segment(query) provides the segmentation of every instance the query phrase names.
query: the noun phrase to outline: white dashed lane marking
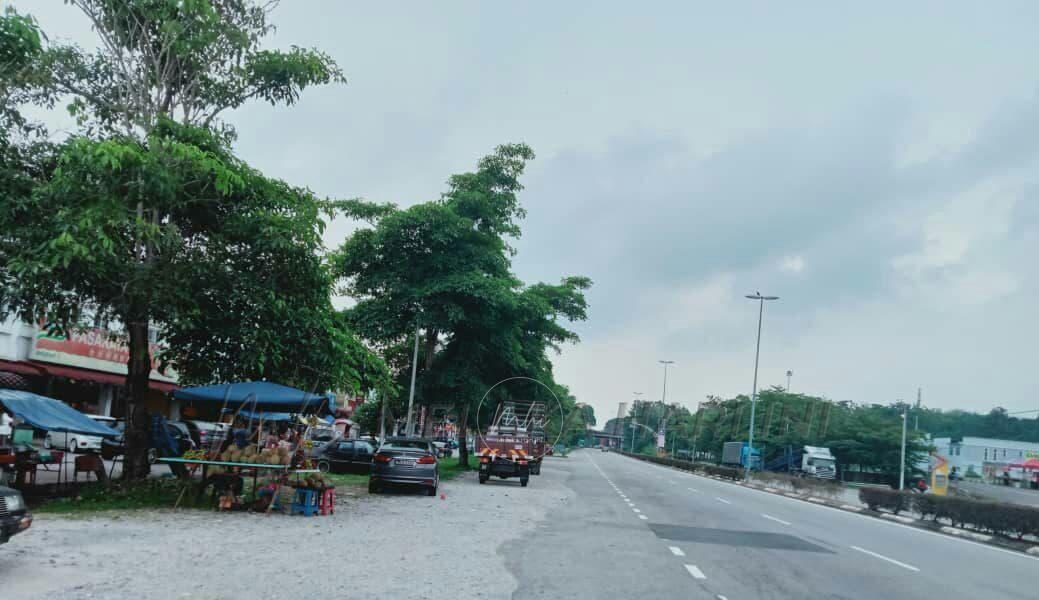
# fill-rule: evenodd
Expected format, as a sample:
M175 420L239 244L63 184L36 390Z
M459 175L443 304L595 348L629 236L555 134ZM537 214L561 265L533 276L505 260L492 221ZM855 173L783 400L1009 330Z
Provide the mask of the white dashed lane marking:
M639 518L643 520L647 520L648 518L647 516L643 514L638 514Z
M762 513L761 516L765 518L788 526L792 524L791 523L787 521Z
M726 504L731 504L731 501L725 499L720 497L716 497L716 500Z
M850 546L852 549L896 565L911 571L918 572L921 570L916 567L885 556L862 548L857 546Z
M694 565L686 564L685 567L690 574L696 579L702 580L707 578L702 571L698 567Z
M700 491L694 488L690 487L687 488L687 489L692 492L697 493L701 493Z
M673 555L681 557L686 555L685 554L680 548L674 546L670 546L669 549Z

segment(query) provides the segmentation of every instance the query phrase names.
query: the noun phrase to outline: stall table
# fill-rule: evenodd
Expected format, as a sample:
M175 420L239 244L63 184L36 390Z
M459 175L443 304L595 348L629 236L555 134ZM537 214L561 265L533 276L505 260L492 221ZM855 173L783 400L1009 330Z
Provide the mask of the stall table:
M197 493L200 498L208 484L208 467L215 466L237 468L243 471L248 470L252 472L254 501L257 493L257 483L259 471L263 470L279 472L286 474L295 474L298 482L299 475L320 472L316 469L292 469L286 465L278 465L255 463L232 462L228 461L173 457L162 457L157 459L158 462L170 464L201 465L202 469L201 482Z

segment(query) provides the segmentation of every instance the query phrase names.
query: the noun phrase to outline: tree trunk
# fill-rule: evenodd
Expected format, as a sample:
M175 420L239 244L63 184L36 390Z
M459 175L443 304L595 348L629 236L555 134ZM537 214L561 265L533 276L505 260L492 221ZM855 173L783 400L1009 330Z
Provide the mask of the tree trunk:
M459 456L459 467L464 470L469 469L469 454L467 440L468 404L461 411L458 430Z
M423 373L428 373L432 367L435 356L436 345L438 340L438 330L430 328L426 332L426 338L424 342L423 352L424 356L423 365ZM426 438L430 437L432 429L432 403L423 394L423 401L426 402L426 412L420 436Z
M148 336L148 319L139 313L134 318L128 319L127 329L129 336L129 353L127 381L128 400L127 405L127 420L125 430L125 450L123 470L124 479L144 479L150 474L150 467L147 460L147 453L150 443L150 418L146 405L146 397L149 387L149 379L151 368L151 361Z

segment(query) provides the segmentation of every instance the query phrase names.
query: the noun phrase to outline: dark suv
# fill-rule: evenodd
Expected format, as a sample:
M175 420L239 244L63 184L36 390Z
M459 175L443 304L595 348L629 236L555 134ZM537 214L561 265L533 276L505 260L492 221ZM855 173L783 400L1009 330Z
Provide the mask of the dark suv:
M317 449L312 457L316 464L317 468L323 472L343 473L348 472L366 474L370 472L372 459L375 452L375 445L369 441L361 439L353 440L338 438Z
M6 543L12 536L29 528L32 522L32 517L28 510L20 491L0 485L0 544Z
M199 449L207 449L220 446L228 434L226 426L210 422L195 420L187 420L174 423L182 424L188 429L192 440Z
M102 458L110 460L125 453L125 422L119 421L115 427L120 434L114 439L105 438L102 440L101 451ZM166 428L177 447L178 456L182 456L185 452L196 448L187 427L182 424L167 423ZM154 464L158 456L157 450L152 446L148 451L148 458L149 464Z

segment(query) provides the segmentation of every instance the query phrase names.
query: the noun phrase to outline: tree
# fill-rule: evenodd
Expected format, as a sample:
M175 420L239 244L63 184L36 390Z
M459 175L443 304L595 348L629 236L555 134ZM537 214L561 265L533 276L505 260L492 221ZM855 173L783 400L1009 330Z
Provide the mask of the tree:
M271 279L253 287L250 302L265 302L268 309L240 328L255 327L243 341L218 340L212 348L175 324L181 319L200 328L211 315L191 300L210 283L197 277L205 273L221 283L235 277L236 259L260 265L271 251L286 251L284 266L305 268L301 280L318 275L321 268L296 262L314 248L318 214L324 207L308 192L266 179L232 158L226 147L234 131L218 120L220 113L252 99L291 105L309 85L343 81L337 64L321 52L296 48L284 52L261 49L260 42L272 29L266 18L274 3L258 4L244 0L69 0L91 20L102 46L93 54L69 45L54 45L33 56L34 72L50 75L43 88L74 97L69 109L84 127L85 136L76 136L51 153L43 150L16 166L5 159L5 187L18 192L5 201L0 226L5 235L0 252L0 303L23 318L69 328L87 304L120 320L126 330L129 350L126 476L141 477L147 473L145 399L152 362L148 341L148 324L163 324L192 351L211 349L210 357L227 361L236 350L253 349L251 369L262 370L271 364L288 364L299 356L274 340L280 333L258 330L272 319L291 318L290 335L323 335L324 327L333 324L330 346L358 358L360 347L349 343L347 330L336 330L320 297L307 299L302 307L280 296ZM222 233L228 224L250 223L272 238L264 250L253 244L241 256L220 242L248 233L249 226ZM334 358L316 366L317 377L338 377ZM193 358L172 348L168 359L183 361L190 378ZM233 308L249 305L243 298ZM225 286L208 297L230 290Z
M167 122L143 144L129 137L99 141L76 136L58 148L53 175L25 197L14 199L0 207L0 223L9 234L0 242L6 284L0 292L0 301L26 320L66 329L82 321L84 307L93 309L94 316L123 323L132 353L128 381L132 397L142 397L153 365L148 350L148 325L159 327L169 347L160 357L178 369L186 383L269 378L313 389L355 389L361 385L386 388L389 384L384 365L359 344L330 303L331 276L321 257L322 203L309 193L267 178L235 158L208 131ZM134 401L129 416L139 443L146 444L147 421L143 402Z
M347 292L359 300L349 312L350 321L362 336L381 347L404 346L417 329L424 329L418 403L444 402L454 404L459 412L459 435L464 441L470 418L487 389L505 378L521 376L537 379L558 393L546 351L578 338L561 323L585 319L587 307L582 292L592 284L586 277L567 277L558 285L538 284L525 287L510 271L513 251L507 240L520 234L518 219L525 215L516 195L523 188L518 180L533 152L522 143L499 146L494 153L480 160L475 171L450 177L446 193L437 201L423 203L401 210L386 206L353 205L351 211L374 222L373 227L359 230L341 246L336 264ZM526 393L530 399L546 392L537 384L517 384L510 393ZM467 449L463 443L459 454L463 465L467 464ZM407 376L410 357L398 372L402 379ZM491 400L500 400L508 391L503 387Z

